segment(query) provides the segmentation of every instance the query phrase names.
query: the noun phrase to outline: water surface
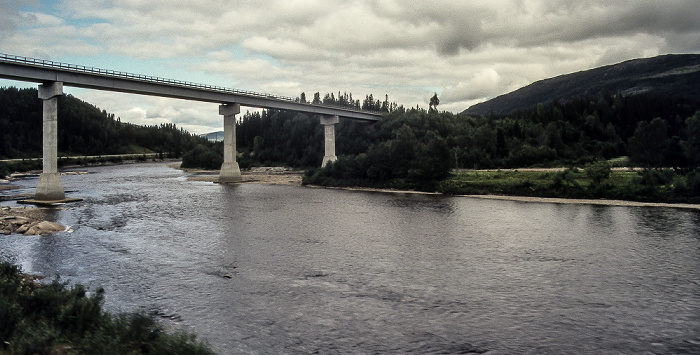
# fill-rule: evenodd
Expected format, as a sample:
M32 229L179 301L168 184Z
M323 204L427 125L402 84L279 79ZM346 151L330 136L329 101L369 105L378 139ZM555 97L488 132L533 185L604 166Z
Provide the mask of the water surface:
M377 193L252 184L226 185L187 181L184 173L160 163L88 168L89 175L63 176L63 183L70 196L86 199L51 212L57 222L71 226L74 232L40 237L12 236L0 238L0 254L18 261L26 271L48 275L60 274L63 280L106 289L106 307L113 311L146 311L175 326L193 330L221 353L463 353L469 351L513 354L572 353L700 353L700 212L679 209L546 204L421 195ZM36 185L36 178L19 182L31 193Z

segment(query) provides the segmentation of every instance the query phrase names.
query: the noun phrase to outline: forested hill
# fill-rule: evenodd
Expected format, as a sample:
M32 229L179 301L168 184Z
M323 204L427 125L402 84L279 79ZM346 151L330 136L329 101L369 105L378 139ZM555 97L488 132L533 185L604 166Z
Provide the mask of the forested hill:
M122 122L109 113L70 95L58 96L58 147L59 155L89 155L130 154L150 152L161 153L167 156L178 157L184 152L192 149L198 144L206 140L176 127L172 124L163 124L156 126L140 126ZM0 159L40 157L42 153L42 100L38 98L37 89L20 89L10 87L0 89Z
M700 98L700 54L683 54L681 55L666 55L649 58L631 60L616 64L560 76L539 81L512 92L472 106L463 112L468 115L508 115L514 111L534 108L540 103L548 104L556 101L562 104L578 99L621 94L625 96L633 96L639 94L661 97L679 97Z

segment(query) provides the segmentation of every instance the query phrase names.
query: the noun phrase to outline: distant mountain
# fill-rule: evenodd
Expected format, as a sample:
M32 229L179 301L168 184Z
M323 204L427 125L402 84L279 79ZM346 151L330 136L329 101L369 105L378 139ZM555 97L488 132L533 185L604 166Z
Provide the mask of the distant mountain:
M498 115L506 115L516 110L535 108L540 103L548 104L557 101L564 103L580 98L622 93L626 96L645 94L664 96L675 96L700 97L700 54L672 54L648 58L631 60L616 64L559 76L539 81L512 92L472 106L462 113L470 115L487 115L492 113Z
M214 132L202 135L205 138L210 141L223 141L224 139L224 132L222 131L217 131L219 132Z

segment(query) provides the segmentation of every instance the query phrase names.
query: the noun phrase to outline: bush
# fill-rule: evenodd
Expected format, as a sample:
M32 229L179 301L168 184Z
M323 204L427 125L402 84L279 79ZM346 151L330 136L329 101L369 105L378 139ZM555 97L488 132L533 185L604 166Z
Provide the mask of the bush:
M100 288L93 295L88 295L85 288L79 284L69 288L57 279L47 285L41 285L22 273L18 266L2 261L0 265L0 353L19 354L52 354L56 353L91 354L214 354L207 345L197 340L195 335L182 332L169 333L151 317L141 314L125 314L114 316L102 310L103 297L104 291Z
M591 163L585 166L584 171L587 177L591 179L593 185L598 186L604 180L609 179L611 172L611 164L606 161L599 161L597 162Z
M690 197L700 197L700 171L694 170L685 175L681 190L684 194Z
M531 166L538 163L554 160L557 156L556 151L549 147L543 146L534 147L525 143L524 145L510 152L508 160L510 166Z
M42 170L42 164L41 160L20 160L22 161L4 162L0 162L0 178L8 176L14 172L25 172L33 170Z
M213 147L209 147L203 144L199 144L192 150L185 153L182 158L182 168L199 168L211 170L220 169L223 162L223 152Z
M645 169L641 174L640 184L648 186L659 186L671 183L676 175L674 171L670 169Z

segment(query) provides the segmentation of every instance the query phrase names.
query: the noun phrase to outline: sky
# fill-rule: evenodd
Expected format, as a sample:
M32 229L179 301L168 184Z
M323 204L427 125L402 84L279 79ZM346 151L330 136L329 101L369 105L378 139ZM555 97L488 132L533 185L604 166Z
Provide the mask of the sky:
M361 100L368 94L406 106L427 108L431 96L437 92L440 102L438 109L458 113L478 103L542 79L632 59L671 53L700 53L700 0L450 0L254 0L0 0L0 53L16 55L292 97L305 95L346 92ZM197 134L221 130L224 123L215 104L66 87L64 91L120 117L122 121L142 124L171 123ZM36 85L0 79L0 86L30 87Z

